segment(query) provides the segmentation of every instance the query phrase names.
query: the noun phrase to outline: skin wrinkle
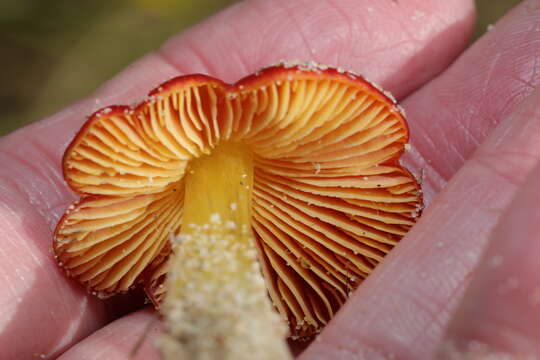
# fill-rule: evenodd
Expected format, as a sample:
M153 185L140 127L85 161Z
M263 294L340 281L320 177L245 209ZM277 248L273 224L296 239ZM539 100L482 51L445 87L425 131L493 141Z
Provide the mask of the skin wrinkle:
M30 208L26 209L24 218L17 212L8 208L6 203L7 212L12 212L18 221L10 220L9 225L12 229L3 227L4 231L8 231L12 236L7 238L12 239L12 249L20 248L20 252L23 256L25 261L23 263L27 265L24 272L29 273L29 277L33 275L33 280L32 284L24 289L12 287L13 295L11 296L4 295L7 299L15 297L19 299L15 313L16 315L22 305L26 315L28 312L32 313L33 309L28 309L27 297L25 295L39 288L47 287L57 289L60 298L55 301L55 304L59 304L61 308L67 305L64 300L67 295L62 290L70 285L64 281L63 277L55 277L54 274L59 272L52 262L43 261L51 256L45 248L36 244L22 241L16 238L23 238L26 232L35 232L46 225L38 223L31 227L25 227L25 233L16 230L23 226L26 218L29 217L39 218L39 214L34 214L34 208ZM53 316L50 311L44 313L44 317L41 317L36 326L37 331L45 324L52 322L64 324L66 317L69 312L69 308L57 312L61 316ZM62 350L62 344L65 338L65 334L61 336L51 340L44 346L40 348L40 351L47 354L54 354ZM12 318L7 324L4 330L10 332L22 326ZM45 307L51 300L50 296L40 298L41 303ZM82 330L79 328L71 335L73 336ZM17 263L24 259L15 256ZM78 339L82 336L79 334Z
M421 127L419 132L415 131L411 136L412 151L404 154L403 158L402 158L405 164L412 164L407 168L416 169L425 169L426 176L422 185L422 189L424 196L424 201L427 208L433 198L446 184L446 180L442 175L438 173L436 168L432 165L432 161L423 157L415 145L420 141L424 141L431 144L431 146L435 146L432 135L426 133L424 128Z
M516 74L510 73L505 75L517 81L521 82L532 90L539 81L540 77L538 75L540 70L537 57L536 55L531 63L528 58L522 57L518 57L515 61L518 65L522 60L524 69L522 74ZM538 38L538 33L540 29L537 25L533 25L522 32L525 34L517 33L513 36L517 39L524 37L526 40L523 47L525 51L530 49L532 50L537 49L540 44L540 38ZM538 20L540 20L540 16L537 16Z
M187 37L184 41L184 45L189 54L194 54L190 57L194 57L201 63L203 71L201 72L208 74L218 74L217 69L212 65L212 61L207 60L207 56L204 55L204 50L200 49L198 44L201 43L194 42L191 38ZM178 70L177 66L174 68ZM163 50L161 53L165 53Z
M413 33L418 30L416 28L418 27L416 23L412 27L408 16L404 16L404 13L391 13L391 20L398 24L399 28L400 28L405 32L407 40L414 44L418 45L422 45L420 39ZM414 9L423 13L429 12L429 10L421 6L425 4L425 2L420 3L415 1L415 4L411 6L410 10ZM420 28L425 29L433 27L431 24L426 27L423 23ZM442 23L441 28L445 28L448 23L446 21ZM421 32L423 35L432 32L423 30ZM436 14L431 18L434 18L440 20ZM437 24L437 20L433 23Z
M512 154L514 153L526 155L525 156L533 154L536 149L536 142L529 138L536 136L540 136L540 124L535 121L529 121L524 124L520 119L531 119L540 118L540 108L534 107L524 106L516 113L511 116L509 121L507 121L497 128L496 131L497 136L488 140L490 145L494 150L505 153L508 152ZM527 142L527 151L516 150L515 146L510 146L506 144L511 137L515 138L516 142L522 144L521 142L523 141ZM478 152L483 152L485 149L479 149Z
M482 71L472 75L467 80L455 75L468 63L479 63L480 59L477 55L471 55L474 51L470 49L440 77L454 77L451 82L446 81L445 88L441 89L436 83L442 81L437 79L420 91L419 97L425 98L425 103L429 103L438 98L439 109L461 109L453 98L468 100L468 104L474 104L475 111L470 114L465 113L461 116L453 116L449 114L448 118L457 118L472 134L476 134L475 138L481 141L497 124L492 120L508 114L531 92L531 88L512 79L505 71L525 79L540 69L536 69L537 57L530 54L538 51L532 50L528 43L523 42L523 36L540 40L540 32L528 30L526 34L523 29L528 29L529 24L533 24L538 21L540 14L535 13L518 22L504 19L495 25L495 30L485 35L473 48L485 48L484 52L495 53L495 55L481 57L483 63L488 59L493 58L497 59L489 61L489 68L479 67ZM436 171L447 179L461 166L463 160L455 154L456 158L446 156L447 165L436 165ZM417 150L425 157L434 154L439 147L426 143ZM421 122L419 126L415 124L415 132L431 134L432 130L430 124ZM472 143L462 148L460 155L467 157L475 148ZM467 86L471 82L488 84L489 90L484 86L480 87L480 92L477 86ZM467 139L470 135L463 133L459 143L463 142L467 143ZM532 80L540 85L540 78ZM520 12L519 8L511 13L513 14ZM462 92L469 93L469 96L463 96ZM492 74L498 74L495 81ZM478 89L471 93L470 89ZM531 64L536 68L531 70ZM515 89L509 92L509 87ZM504 96L497 95L504 92Z
M371 18L367 17L362 13L359 14L360 21L354 22L354 26L350 28L351 32L354 29L355 31L351 33L351 38L349 39L353 44L357 42L354 36L354 34L362 33L366 37L364 41L367 44L376 43L372 34L369 27L372 23ZM376 8L378 4L374 6L375 11L381 11ZM350 49L353 51L355 49Z
M534 134L540 135L540 123L532 121L525 124L519 128L521 131L520 137L524 137L529 136L530 131L536 133ZM531 118L535 118L540 119L540 107L535 107L531 110L527 112L527 108L523 111L521 116L527 116ZM527 155L527 152L519 152L519 154ZM514 153L516 151L513 149L510 150Z
M344 9L340 7L336 0L326 0L327 4L334 8L344 21L339 23L346 23L347 31L347 36L342 38L345 40L342 44L354 44L356 38L355 34L363 33L367 38L365 42L367 43L371 43L371 33L368 28L369 23L364 15L364 12L360 12L356 21L353 20ZM338 65L346 66L342 59L344 50L342 49L348 50L346 46L341 46L339 51L336 51L336 57L335 64ZM369 53L372 55L372 52Z
M35 143L28 143L27 148L32 149L36 149L33 156L38 157L37 161L33 158L19 155L19 154L10 150L3 150L3 153L9 156L17 162L24 165L28 171L22 168L23 173L28 173L26 176L30 179L40 178L46 180L44 185L36 185L54 189L56 194L55 199L61 198L65 193L60 190L64 185L63 181L57 176L43 176L54 173L55 164L48 163L48 157L39 162L39 158L43 158L43 153L39 152L39 149L35 148ZM39 188L33 186L28 187L26 183L14 182L15 187L23 197L23 201L25 200L34 206L43 220L47 218L51 206L50 199L51 192L48 192L45 197L43 193Z
M451 317L452 313L449 310L447 305L443 310L433 318L433 322L429 324L425 323L416 331L416 335L411 339L407 345L411 347L418 348L424 347L426 343L428 347L430 343L439 341L440 339L439 332L440 334L440 329L446 328L446 325Z
M458 304L470 282L470 277L473 270L469 270L466 276L461 279L457 279L459 283L450 293L449 297L450 301L446 303L441 303L437 314L431 323L428 322L423 324L423 325L411 342L411 344L416 344L418 348L420 344L424 344L427 337L431 337L434 343L440 340L440 331L445 329L449 320L453 314L453 310Z
M411 141L416 151L414 154L415 162L429 164L432 174L443 180L436 183L434 183L432 188L424 188L424 192L430 197L442 190L448 180L448 176L440 170L446 166L441 166L430 161L435 149L439 152L447 154L451 153L457 156L462 163L464 159L449 139L454 137L448 136L447 121L432 122L434 124L415 121L415 117L418 116L417 111L411 111L408 118L411 120L415 130L411 134ZM453 106L446 106L441 97L437 94L430 94L431 98L430 106L434 106L442 110L444 115L440 118L454 120L463 117L458 113L456 114ZM449 160L449 156L445 156L441 163L447 164ZM406 110L409 106L406 99L405 106ZM423 148L429 149L424 155ZM439 139L439 142L435 143L434 139ZM418 146L415 144L423 144L423 146ZM433 127L428 127L423 125L430 125Z
M440 293L443 287L440 286L440 282L429 282L431 291L426 291L419 295L417 292L400 291L399 298L404 297L408 299L412 299L415 304L421 308L426 310L424 311L429 314L431 318L434 318L438 311L443 306L444 302L438 301L436 297L433 296L434 293ZM428 276L427 272L426 272L421 269L418 269L412 273L403 272L396 280L398 282L404 282L408 281L411 277L421 281L426 282ZM424 303L416 298L429 299L428 303ZM427 305L431 302L435 303L433 308L431 308ZM423 255L419 254L419 258ZM442 291L446 293L448 291ZM444 287L447 289L449 287Z
M339 349L339 355L335 358L333 354L332 360L347 360L351 359L368 360L383 360L387 359L386 355L383 351L382 353L380 344L374 344L369 341L369 339L362 339L354 336L354 332L350 332L344 331L342 335L348 339L342 342L338 345ZM336 347L335 343L325 341L324 337L319 343L326 343L330 349ZM326 359L325 354L322 352L320 359ZM347 336L348 334L352 336Z
M352 21L350 17L348 16L347 12L342 9L339 5L332 0L324 0L331 8L335 9L338 14L342 17L343 21L342 23L346 24L347 30L347 36L342 37L344 40L343 44L351 43L351 40L355 37L352 35L356 32L352 29L359 24L365 29L366 26L362 20L358 21ZM341 60L342 46L341 50L336 52L336 65L342 65ZM367 33L369 37L369 31L366 31L366 35Z
M432 34L438 32L435 29L439 30L450 26L450 21L439 15L444 12L444 10L439 13L435 13L427 20L431 20L431 24L428 26L423 25L422 28L426 30L421 30L421 37L425 39L427 36L431 36ZM407 35L407 38L411 44L415 45L411 51L411 52L418 51L418 47L422 47L422 43L420 39L416 36L415 36L413 31L408 29L411 23L412 22L404 20L402 16L396 15L394 21L399 24L400 28L404 29ZM429 13L429 10L421 6L426 2L422 2L414 7L415 13L419 11L423 13ZM429 50L431 50L432 54L437 54L438 48L433 48Z
M534 84L533 86L534 80L539 76L537 76L539 72L537 67L538 63L538 57L535 57L533 61L532 69L530 78L526 83L530 85L530 86L534 88Z
M444 127L449 125L444 121L440 121L434 123L435 130L438 130L441 139L444 146L446 147L446 151L441 150L447 154L454 154L457 158L458 161L462 164L465 162L466 158L462 155L460 150L455 146L457 146L454 141L450 141L450 137L442 135L448 133L448 129ZM459 124L461 119L464 118L454 110L450 110L451 116L447 116L454 121ZM441 143L436 144L434 142L433 145L440 149ZM470 131L466 131L464 135L470 134ZM445 175L441 174L438 169L438 174L443 176ZM455 132L455 128L450 129ZM441 190L438 188L437 192ZM448 180L448 178L445 179Z
M405 47L406 49L407 45L409 45L413 44L413 45L418 43L415 40L405 39L404 40L400 40L394 43L388 44L384 44L384 45L374 49L370 51L369 55L373 55L381 53L390 52L395 52L397 48ZM409 52L413 52L418 49L414 49L413 51L409 51Z
M472 144L475 148L479 146L481 142L469 128L469 124L463 124L461 120L464 118L460 117L457 117L456 122L457 125L465 136L465 141L467 141ZM461 159L464 160L463 156ZM478 134L481 135L483 134Z
M522 81L516 79L516 75L510 74L505 74L502 70L498 78L499 80L504 79L509 80L507 86L511 87L512 91L508 93L508 89L498 89L498 92L504 92L505 96L501 96L497 93L491 94L479 102L479 106L481 107L482 119L482 124L492 124L490 126L479 127L478 133L484 134L483 138L487 137L487 136L492 129L498 125L498 121L493 120L505 115L511 114L514 109L521 104L534 89L529 86L524 86ZM493 107L495 102L498 109L498 113L486 110ZM475 126L474 119L470 119L470 127Z
M430 320L419 327L421 329L427 327L432 328L434 324L438 332L443 328L444 324L436 321L442 312L449 313L450 309L449 305L432 294L449 293L449 298L453 298L455 294L457 294L465 288L471 270L463 277L453 277L442 282L438 281L430 282L430 291L424 291L420 296L417 292L411 293L403 292L402 295L408 299L412 299L414 304L425 310L423 315L427 314ZM419 268L414 274L403 274L402 281L407 281L407 279L413 277L422 281L427 281L422 279L424 275L429 276L426 272ZM458 257L452 264L454 268L459 262L465 271L468 266L463 263ZM433 308L428 307L429 303L433 303ZM429 302L420 301L420 299L427 299ZM440 285L445 283L445 286ZM423 329L419 331L422 333Z
M242 50L237 50L232 52L231 58L235 58L238 59L238 68L241 74L247 74L251 72L253 65L251 65L255 62L255 58L257 58L256 62L259 63L260 61L258 57L251 56L251 54L244 53ZM242 30L234 23L230 24L226 24L226 26L229 26L235 37L240 39ZM264 47L264 42L263 39L267 38L262 33L259 38L259 44L258 48L261 49ZM252 12L258 12L258 7L254 4ZM261 19L264 19L264 12L261 11L259 15ZM258 33L259 29L257 28L252 30Z
M414 34L412 30L410 29L408 24L410 23L409 21L405 22L401 15L396 14L393 18L392 20L398 24L401 29L405 32L407 40L414 44L419 45L421 45L421 41Z
M23 194L18 187L18 183L13 177L9 176L2 176L0 173L0 199L4 205L13 199L16 200L12 202L16 202L23 198L24 200ZM3 157L1 152L0 154L0 164ZM18 197L17 199L13 196Z
M523 72L515 74L511 72L507 74L501 73L503 75L513 78L517 78L524 82L529 86L535 87L535 84L540 80L538 76L538 58L534 56L531 63L530 56L519 56L524 53L527 54L534 53L540 40L538 36L538 29L534 27L528 27L523 29L519 29L513 34L505 35L509 38L506 42L516 41L526 39L519 48L518 54L513 58L514 64L514 69L519 70L521 67ZM515 55L516 53L516 46L512 44L512 46L504 48L502 53L506 54ZM530 21L536 21L540 20L540 16L538 16ZM501 43L500 39L496 44ZM529 80L525 80L528 76Z
M299 41L304 48L307 55L305 59L312 60L320 60L320 53L324 54L328 52L328 48L323 47L322 49L318 48L307 39L312 38L323 19L319 19L315 17L308 16L309 21L301 22L294 14L293 10L304 5L311 7L313 2L308 1L302 2L294 2L284 3L283 8L285 15L289 18L294 29L294 33L298 34ZM335 24L335 26L332 30L332 41L325 42L325 46L338 47L337 49L333 49L335 60L331 62L323 61L324 63L336 66L342 65L341 60L344 48L346 48L346 44L353 42L353 36L350 18L344 16L338 5L326 0L324 3L328 5L331 11L326 11L324 18L324 22ZM351 4L350 11L355 11L354 5ZM312 18L319 21L313 21ZM358 22L363 23L360 19Z
M78 309L72 306L73 295L60 291L60 297L59 302L61 305L61 311L56 312L53 310L48 311L48 321L53 322L58 318L59 314L69 314L68 318L77 320L73 321L69 321L69 325L63 334L63 336L58 338L55 344L51 344L49 352L52 353L59 353L64 351L73 340L77 339L77 333L83 322L84 316L79 316L79 312L88 312L87 304L88 298L86 297L82 297L76 301L80 304ZM59 285L58 282L63 279L57 277L56 280L52 277L53 282ZM59 291L63 286L58 286Z
M269 31L261 32L262 28L257 27L251 30L258 33L255 37L257 45L253 48L258 49L251 54L247 54L242 51L233 51L233 56L240 61L242 74L247 74L255 70L253 67L253 63L262 63L261 54L264 54L266 41L264 40L269 38ZM250 12L249 17L257 17L263 21L268 13L267 9L263 9L264 2L253 2ZM227 24L230 28L234 35L234 38L240 39L242 36L242 29L234 23Z
M56 170L59 165L56 157L41 143L39 139L34 139L32 144L35 149L44 160L42 164L46 168L49 180L52 185L58 185L53 187L55 192L56 198L53 200L44 201L48 206L42 214L46 220L50 212L53 207L61 205L68 205L68 202L73 200L65 201L66 196L70 197L66 188L65 187L65 183L61 172ZM45 194L39 193L40 197L49 199L50 193ZM37 209L40 209L39 205Z
M532 358L537 358L540 352L537 339L539 310L536 297L531 304L531 295L535 296L538 287L537 262L538 244L530 234L537 234L539 227L538 204L540 197L538 182L540 178L540 163L537 163L525 182L520 188L497 228L493 233L491 243L484 256L478 271L450 328L446 342L458 345L458 351L472 340L480 341L496 351L500 351L515 355L519 354L528 355ZM510 278L519 279L515 286L502 292L499 284L503 284ZM501 261L495 265L493 261L495 256L501 257ZM499 312L500 307L508 308L508 312Z
M511 185L516 189L519 188L523 180L524 175L523 171L516 171L516 168L520 168L527 169L534 165L538 159L534 155L514 153L486 153L480 155L474 156L470 161L483 168L487 174L485 175L491 178L494 176L499 178ZM527 164L525 165L516 165L517 164Z
M424 321L423 325L420 326L420 329L427 328L434 330L433 332L440 332L443 327L443 324L436 321L438 317L439 311L444 311L449 312L449 304L444 304L444 302L436 301L439 303L436 308L428 312L428 321ZM449 281L447 286L441 287L439 282L432 283L431 287L435 286L438 290L436 291L427 289L422 293L427 294L432 294L441 293L440 289L444 288L443 293L447 293L450 289L449 297L454 299L454 295L460 291L459 289L465 286L462 279L468 279L468 274L463 277L459 276L453 276L452 280L457 281L457 285L451 285ZM420 278L424 270L419 269L412 274L402 273L402 281L407 281L408 278ZM416 299L416 297L423 297L426 295L419 295L416 293L408 293L410 294L405 294L407 299ZM448 258L453 258L454 260L451 265L455 268L457 263L462 263L459 257L448 256ZM466 271L467 267L465 264L460 266ZM436 297L431 296L431 302ZM421 308L425 308L422 302ZM419 258L424 255L419 254ZM446 266L450 266L450 264L445 264ZM452 222L451 218L448 222ZM400 282L399 278L396 282ZM436 326L440 323L440 327ZM420 330L421 334L424 330Z
M42 261L31 251L35 248L31 248L29 244L22 243L22 245L24 248L24 256L28 256L32 261L30 264L20 265L15 265L18 272L28 272L33 267L38 267L38 268L42 266ZM1 210L8 212L10 212L12 216L11 223L15 220L22 221L19 215L14 212L6 206ZM8 241L12 244L5 247L11 249L15 249L18 244L16 236L9 239ZM10 224L3 224L3 229L7 234L9 229L10 230L9 226L13 226ZM13 256L9 262L14 262ZM15 290L14 286L11 290Z
M516 107L526 99L527 95L517 92L521 90L516 90L502 98L494 94L490 95L491 99L497 99L499 109L499 113L487 112L482 110L483 115L479 116L482 123L487 124L491 124L491 126L478 126L479 130L476 130L484 136L479 138L484 139L488 137L491 131L499 125L501 118L505 115L511 114L515 107ZM471 127L474 126L474 119L470 120ZM486 104L484 105L486 108L490 106ZM505 91L501 89L500 92Z
M444 311L448 311L448 307L447 303L430 294L431 293L425 293L422 297L414 296L413 294L409 294L409 297L414 298L418 301L417 305L426 310L426 312L430 312L433 320L436 321L440 313ZM442 289L446 289L437 291L446 293L449 289L451 294L456 292L459 290L454 287L441 286L441 282L441 281L433 280L431 286L435 288ZM427 281L422 277L428 277L428 274L420 273L420 281ZM422 301L418 300L422 299Z
M112 79L106 82L95 91L90 97L94 99L100 99L99 109L100 108L116 104L130 104L146 97L150 90L167 80L178 75L178 70L174 67L170 66L164 58L155 51L144 56L129 66ZM84 117L89 115L89 110L78 114L75 118L83 123ZM80 126L71 126L70 131L74 133L68 137L70 141L77 131ZM144 76L140 77L139 73L144 73ZM91 106L95 109L95 103Z
M508 77L518 82L520 82L531 90L535 90L535 86L531 80L526 80L512 74L511 73ZM535 62L536 64L536 60L535 58Z
M169 53L165 51L163 47L160 48L155 51L155 55L159 57L162 61L173 69L175 69L180 74L187 74L188 72L184 69L183 69L181 65L174 62L174 60L170 57ZM205 70L200 70L201 73L207 72L206 68L203 69ZM202 63L199 59L198 62L202 64Z
M240 60L242 64L242 74L248 74L253 71L253 63L262 63L261 54L264 54L266 41L272 33L272 29L270 25L263 33L263 26L257 26L251 30L257 33L254 49L257 49L250 54L245 54L241 51L233 51ZM253 1L248 16L251 18L258 19L262 21L268 17L269 10L264 7L269 4L267 2L261 1ZM239 25L234 22L227 24L233 32L236 38L241 39L245 31Z
M146 340L135 354L130 359L134 360L138 359L143 360L158 358L156 348L152 345L160 332L158 323L154 321L151 311L146 310L142 310L129 315L121 321L115 321L99 330L91 337L84 340L64 353L58 360L63 360L74 359L79 360L126 359L128 354L133 350L143 331L149 331L146 335ZM144 328L139 328L135 326L138 322L144 324Z
M198 48L197 44L190 41L190 37L186 36L183 40L181 46L185 46L195 55L194 59L202 65L202 69L198 71L208 74L219 77L222 72L218 69L210 66L208 61L204 60L206 57L204 54L204 50ZM170 44L174 38L165 43L158 51L157 55L161 57L165 62L175 69L181 74L186 74L193 71L187 71L177 62L172 54L177 52L175 50L170 48ZM239 73L247 74L255 70L252 66L248 66L242 55L242 51L233 51L231 57L236 57L239 61L241 65L239 71ZM311 47L305 42L305 48L311 52L312 52ZM230 26L231 30L235 31L235 26ZM301 29L299 28L297 33L302 33ZM284 10L287 14L291 11ZM305 35L301 35L303 39L305 39ZM293 20L293 19L289 13L289 17ZM176 43L174 47L179 46Z
M44 263L42 260L47 258L51 255L46 251L43 250L45 249L39 249L39 246L31 247L26 243L21 246L24 246L26 251L25 253L33 260L35 268L39 268L43 267ZM36 249L43 254L46 254L41 259L31 250Z
M455 154L458 159L461 163L464 163L466 160L465 156L461 154L460 150L457 148L456 144L452 143L448 143L449 148L450 146L451 152L451 153Z
M62 205L67 207L74 197L66 188L61 173L57 171L59 160L55 160L55 156L36 139L24 139L27 144L24 157L11 149L7 150L2 150L2 156L0 156L0 162L8 163L11 161L18 162L26 166L19 168L23 175L17 176L21 179L32 179L32 186L26 186L25 181L14 181L13 171L8 173L2 177L5 184L12 184L7 190L0 189L0 191L12 191L16 189L19 195L18 199L13 201L13 203L22 203L27 202L31 204L38 212L43 221L47 222L50 229L53 229L55 225L50 218L51 209ZM36 182L35 178L44 180L44 182Z
M485 98L490 87L491 82L496 69L499 62L501 58L501 54L500 52L495 54L493 58L488 59L487 70L485 77L485 79L481 87L482 91L482 98Z
M434 319L431 311L420 311L415 313L417 305L424 304L415 301L407 303L404 307L401 301L393 301L392 305L394 309L402 311L407 311L420 321L409 322L402 319L393 320L390 316L379 320L384 328L391 328L392 332L385 332L381 331L380 327L374 327L372 332L358 337L358 342L361 344L377 341L379 345L376 352L383 358L389 352L399 354L399 359L414 359L413 351L410 345L412 340L410 335L419 331L417 327L410 327L414 324L424 322L434 323ZM370 317L369 322L375 321ZM426 319L423 321L420 319Z
M423 191L430 197L437 193L446 185L447 179L439 170L440 167L435 165L430 159L432 154L429 152L424 153L418 144L424 144L423 148L434 149L440 148L441 145L435 143L434 139L439 137L443 142L446 136L434 136L434 131L420 124L416 126L415 115L416 115L414 111L408 111L408 117L415 126L415 131L411 133L411 137L410 141L415 151L404 155L406 159L416 164L415 168L427 167L433 175L442 180L442 181L435 182L427 189L424 187ZM407 100L405 100L405 109L408 109ZM435 130L439 129L441 128L437 126ZM429 182L431 177L427 177ZM441 109L445 109L445 107L441 107Z
M56 183L63 182L63 178L61 173L57 171L52 166L58 165L57 162L58 158L50 152L38 139L34 139L32 143L34 147L43 157L51 166L49 168L50 170L51 179ZM57 188L57 194L60 195L64 192Z
M283 9L286 15L295 29L299 36L302 41L304 47L308 54L310 59L315 59L317 58L314 53L310 44L310 43L302 30L302 27L301 27L299 22L293 11L292 12L290 6L285 5L284 4Z
M37 246L41 244L32 244L33 246L30 245L30 243L22 242L13 242L14 245L13 248L16 248L15 244L24 247L24 256L31 258L33 266L29 266L28 269L32 267L37 268L42 268L45 262L44 259L50 258L50 253L47 252L43 246ZM11 215L17 218L15 219L11 219L10 225L13 226L12 230L16 229L16 225L22 224L24 220L21 215L17 212L9 208L6 203L5 209L13 214ZM39 215L34 213L33 209L27 209L26 216ZM14 236L20 235L17 231L13 231ZM46 256L37 256L36 251L42 255ZM14 224L14 220L18 220L18 224ZM41 225L43 228L43 221ZM37 224L38 226L41 224Z
M8 276L6 271L1 271L2 268L0 266L0 276L2 276L2 282L3 284L7 284L7 290L9 293L10 288L14 285L13 284L10 280L9 275ZM0 257L5 258L3 257L7 258L9 253L9 251L8 247L4 246L0 246ZM12 240L8 238L7 242L12 242ZM4 308L4 306L1 307Z
M446 304L438 305L434 307L430 306L430 301L422 301L421 297L413 296L409 296L412 302L416 309L421 308L423 314L427 316L430 320L429 322L424 322L413 332L416 336L409 337L400 345L407 348L408 344L414 343L424 332L428 327L432 330L436 330L430 334L432 338L435 337L434 334L439 333L441 329L445 328L445 323L440 320L440 314L441 308L442 309L448 312L447 306ZM425 337L423 340L426 341Z
M539 52L533 50L539 48L534 44L540 42L539 33L533 29L525 27L528 21L524 21L516 31L507 35L508 39L502 39L498 40L499 45L503 41L509 45L503 48L502 54L510 58L513 64L510 68L514 71L507 73L504 71L499 71L501 75L513 80L520 79L519 82L528 77L530 81L526 81L528 90L519 86L515 89L515 93L520 94L527 94L531 93L531 86L534 88L540 81L540 77L534 77L538 70L538 56L532 56L532 62L530 55ZM520 48L516 49L515 43L522 40L525 36L526 40ZM539 14L533 18L528 20L534 23L540 20ZM527 56L522 55L527 53Z
M13 189L19 194L22 201L23 202L36 205L37 206L41 206L40 201L36 202L32 193L35 188L26 189L24 185L16 181L12 181ZM23 157L5 152L5 154L10 156L14 161L20 161L22 165L26 165L30 169L30 173L36 174L40 173L32 167L36 166L28 161ZM38 210L39 215L42 216L43 212Z
M42 130L46 130L49 126L64 122L75 114L81 113L86 110L91 102L90 98L88 98L77 102L64 109L61 110L55 114L46 117L40 121L35 122L30 124L25 127L18 129L14 131L10 134L0 137L0 143L9 136L13 136L18 133L24 131L29 128L34 129L34 131L38 132Z

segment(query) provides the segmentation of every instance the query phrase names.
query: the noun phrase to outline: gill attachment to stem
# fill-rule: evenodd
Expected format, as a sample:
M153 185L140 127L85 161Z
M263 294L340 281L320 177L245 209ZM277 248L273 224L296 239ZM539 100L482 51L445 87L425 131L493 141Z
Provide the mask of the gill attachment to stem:
M253 162L249 151L239 144L224 143L208 155L193 162L186 177L186 197L182 230L175 242L168 280L168 290L163 309L166 319L167 333L162 342L162 350L166 359L289 359L290 355L285 342L286 328L271 304L257 258L257 251L251 230L251 196L253 181Z

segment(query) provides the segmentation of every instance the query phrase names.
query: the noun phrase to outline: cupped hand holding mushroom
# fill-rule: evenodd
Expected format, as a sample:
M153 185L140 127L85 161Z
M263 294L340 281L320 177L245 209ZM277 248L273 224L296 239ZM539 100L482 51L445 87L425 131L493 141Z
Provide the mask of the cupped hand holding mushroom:
M421 208L421 191L413 176L398 163L407 143L408 131L402 112L393 99L358 75L316 64L284 63L267 68L232 85L201 75L179 77L162 84L136 107L118 106L105 108L92 115L65 153L63 174L70 186L83 196L68 211L57 226L54 244L55 254L61 266L92 293L104 297L126 291L140 283L157 306L168 287L174 294L166 303L166 313L176 313L172 306L183 306L183 313L194 312L169 321L169 325L199 321L207 306L215 310L218 303L232 303L229 308L248 307L243 303L262 290L251 288L258 275L255 251L273 304L290 326L292 337L313 335L322 329L356 288L415 222ZM250 313L242 314L254 324L254 315L264 313L264 301L261 297ZM213 318L197 335L209 337L218 320ZM239 282L227 292L227 282ZM169 270L173 273L170 281L164 281ZM213 296L220 300L216 303L206 298ZM170 260L171 251L176 253L176 260ZM224 327L230 328L238 318ZM251 252L250 259L241 259Z
M367 358L395 357L431 359L471 274L492 227L519 183L533 164L525 160L537 158L538 96L531 98L526 107L507 118L538 83L533 73L537 63L536 47L532 46L540 34L535 31L539 12L533 1L527 1L473 46L448 69L410 96L406 95L445 68L463 46L472 17L468 0L426 2L420 14L416 3L357 1L314 2L309 17L301 18L305 11L305 2L278 1L247 1L169 43L164 49L168 62L156 54L147 56L88 99L45 120L0 139L0 194L1 282L0 303L4 304L0 319L0 356L9 359L39 357L69 359L123 359L132 351L152 316L147 312L137 312L121 318L107 308L115 298L105 301L86 295L80 286L70 283L50 258L50 220L72 200L58 172L61 153L83 117L92 111L97 97L103 103L124 103L140 96L161 80L179 73L206 72L234 80L251 70L282 57L301 58L345 65L374 77L404 100L412 127L415 171L427 166L424 188L434 200L417 226L351 298L301 358L312 359L339 358L358 353ZM486 320L487 315L513 314L499 311L510 299L525 301L512 309L534 322L539 311L528 302L536 298L527 281L539 273L535 262L527 273L520 273L519 289L503 297L492 285L478 297L483 317L472 317L465 313L453 334L475 335L466 325L494 324ZM534 180L521 191L529 201L515 203L507 220L520 226L510 229L508 221L499 227L499 232L519 230L519 234L535 233L529 217L538 213L531 190ZM525 269L523 260L506 257L495 274L487 261L486 271L505 283L508 273ZM505 117L506 119L469 163L464 160ZM136 354L139 359L156 358L149 339ZM511 246L534 256L533 246ZM534 237L519 237L521 245L536 241ZM446 190L435 196L448 179L455 176ZM492 341L502 334L492 325ZM517 324L526 335L527 321ZM239 35L242 46L232 48ZM191 50L196 43L199 57ZM217 34L215 28L228 30ZM492 302L494 294L501 302Z

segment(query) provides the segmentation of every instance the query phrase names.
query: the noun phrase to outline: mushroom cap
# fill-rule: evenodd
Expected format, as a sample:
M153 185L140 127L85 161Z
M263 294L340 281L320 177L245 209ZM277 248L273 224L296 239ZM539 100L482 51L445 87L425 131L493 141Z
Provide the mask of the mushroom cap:
M137 106L110 106L92 114L67 149L63 159L64 176L69 186L82 197L68 209L57 225L53 246L57 260L67 273L96 295L107 297L141 284L157 305L165 291L163 282L167 272L167 258L171 250L170 239L181 232L184 192L183 178L189 161L209 153L223 141L243 142L254 154L254 181L252 201L252 227L269 293L276 308L289 321L293 336L304 336L318 332L327 323L357 286L398 242L414 223L422 207L421 189L415 178L398 162L408 140L408 128L402 112L390 95L358 75L316 64L281 63L262 70L231 85L205 75L190 75L173 78L155 89Z

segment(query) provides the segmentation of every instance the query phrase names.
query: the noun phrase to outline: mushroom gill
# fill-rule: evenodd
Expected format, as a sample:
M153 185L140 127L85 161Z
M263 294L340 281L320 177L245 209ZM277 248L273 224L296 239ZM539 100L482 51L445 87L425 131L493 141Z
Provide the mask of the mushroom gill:
M54 251L61 266L92 293L106 297L142 284L157 306L166 292L167 260L177 238L188 229L182 220L186 198L194 209L206 201L209 195L204 192L195 194L185 184L196 161L211 157L223 146L240 146L249 158L246 170L252 178L250 217L245 225L250 227L268 292L275 307L288 322L292 337L316 334L332 318L350 294L408 231L418 217L422 204L420 188L415 179L398 161L408 140L408 129L402 113L391 97L358 75L310 63L274 65L231 85L204 75L183 76L170 80L151 92L148 98L136 107L113 106L94 113L66 151L63 164L66 182L82 197L66 213L57 226L54 241ZM221 192L239 191L234 185L227 185Z

